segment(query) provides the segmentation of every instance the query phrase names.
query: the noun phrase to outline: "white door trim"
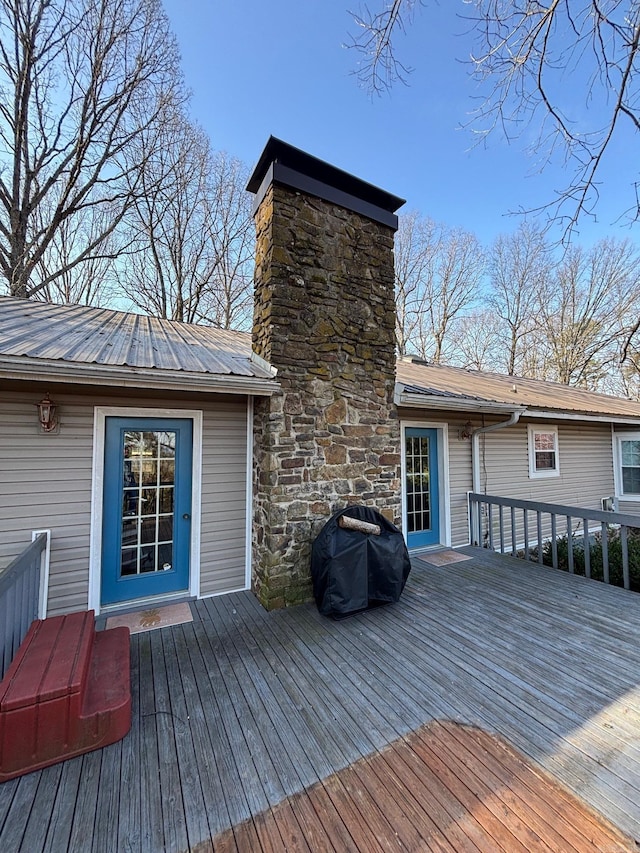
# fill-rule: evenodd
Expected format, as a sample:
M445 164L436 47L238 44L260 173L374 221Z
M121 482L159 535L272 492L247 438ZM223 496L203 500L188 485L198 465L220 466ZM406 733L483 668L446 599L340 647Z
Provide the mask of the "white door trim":
M202 462L202 430L203 414L200 410L95 406L94 412L91 511L88 608L99 614L101 607L100 584L101 576L102 524L104 473L105 429L106 417L124 417L179 418L192 420L193 426L192 497L192 514L190 551L189 596L199 597L200 585L201 497Z
M402 527L406 541L407 535L406 477L406 428L429 429L435 429L437 433L437 442L439 489L440 530L439 534L440 544L444 546L451 546L451 516L450 499L448 422L401 420L400 424L401 434L401 493Z

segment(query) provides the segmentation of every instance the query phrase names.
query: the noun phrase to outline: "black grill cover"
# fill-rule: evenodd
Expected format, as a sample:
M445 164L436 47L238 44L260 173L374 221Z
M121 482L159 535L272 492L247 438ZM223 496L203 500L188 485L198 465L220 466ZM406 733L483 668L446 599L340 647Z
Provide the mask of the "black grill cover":
M374 508L362 506L351 506L335 513L320 532L312 545L311 569L315 599L320 612L326 616L340 617L380 604L398 601L410 572L411 564L402 532ZM381 535L368 534L340 527L338 521L342 515L379 525L381 529Z

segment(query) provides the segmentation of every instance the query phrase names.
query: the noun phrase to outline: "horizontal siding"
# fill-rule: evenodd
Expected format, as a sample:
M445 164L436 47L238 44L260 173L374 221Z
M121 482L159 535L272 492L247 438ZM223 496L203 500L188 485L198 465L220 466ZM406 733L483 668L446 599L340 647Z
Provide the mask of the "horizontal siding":
M202 512L201 523L201 595L245 587L245 547L246 398L213 397L181 400L146 398L144 402L105 395L88 397L56 391L50 393L59 407L61 427L57 434L42 434L37 423L35 403L48 389L39 388L29 392L2 392L0 399L0 571L31 541L31 530L49 528L52 532L48 611L50 615L86 608L88 604L92 458L94 405L139 407L142 415L145 408L190 409L203 410Z
M558 427L560 476L551 478L530 478L528 463L528 422L524 419L517 425L480 436L480 490L486 494L580 506L600 510L602 498L614 494L613 457L610 425L606 424L553 421L543 422ZM454 413L401 409L400 416L404 422L448 424L449 477L452 546L469 544L467 494L472 488L471 441L460 439L460 430L469 419L475 428L500 422L506 418ZM631 512L640 513L640 504L635 504Z
M617 511L633 515L640 515L640 499L636 500L625 500L619 497Z
M470 417L453 415L449 421L449 454L450 470L449 474L451 515L451 528L452 546L459 546L469 544L468 505L467 493L472 489L472 478L471 441L467 439L460 439L460 433Z
M246 587L246 518L247 428L246 405L239 405L231 401L205 413L203 428L201 547L201 568L200 595L205 596Z
M5 566L30 542L32 529L50 529L52 533L50 579L48 610L50 614L86 608L88 603L90 510L91 504L92 408L85 403L60 394L51 394L60 407L61 427L59 433L45 434L39 430L35 402L42 397L42 393L3 394L0 414L0 568Z
M480 444L481 491L489 494L578 506L601 510L601 499L614 493L613 457L610 426L606 424L583 424L572 422L548 422L541 426L557 426L560 475L556 477L529 478L527 422L521 422L516 426L481 436Z

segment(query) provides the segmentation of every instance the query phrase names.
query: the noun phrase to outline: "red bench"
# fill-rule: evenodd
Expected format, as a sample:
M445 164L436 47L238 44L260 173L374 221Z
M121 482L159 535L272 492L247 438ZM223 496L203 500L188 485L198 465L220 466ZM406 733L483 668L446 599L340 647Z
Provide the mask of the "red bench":
M0 782L118 741L128 733L131 723L129 628L117 628L96 632L94 611L86 611L34 621L0 685Z

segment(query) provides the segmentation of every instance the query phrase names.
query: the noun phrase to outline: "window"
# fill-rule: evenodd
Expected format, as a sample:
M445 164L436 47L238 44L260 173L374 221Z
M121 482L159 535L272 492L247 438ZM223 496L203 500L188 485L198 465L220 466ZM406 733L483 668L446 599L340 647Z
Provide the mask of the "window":
M558 439L557 428L551 427L541 429L529 426L529 477L534 478L559 476Z
M619 438L619 455L621 471L621 479L622 495L640 495L640 435L634 434L624 438Z

